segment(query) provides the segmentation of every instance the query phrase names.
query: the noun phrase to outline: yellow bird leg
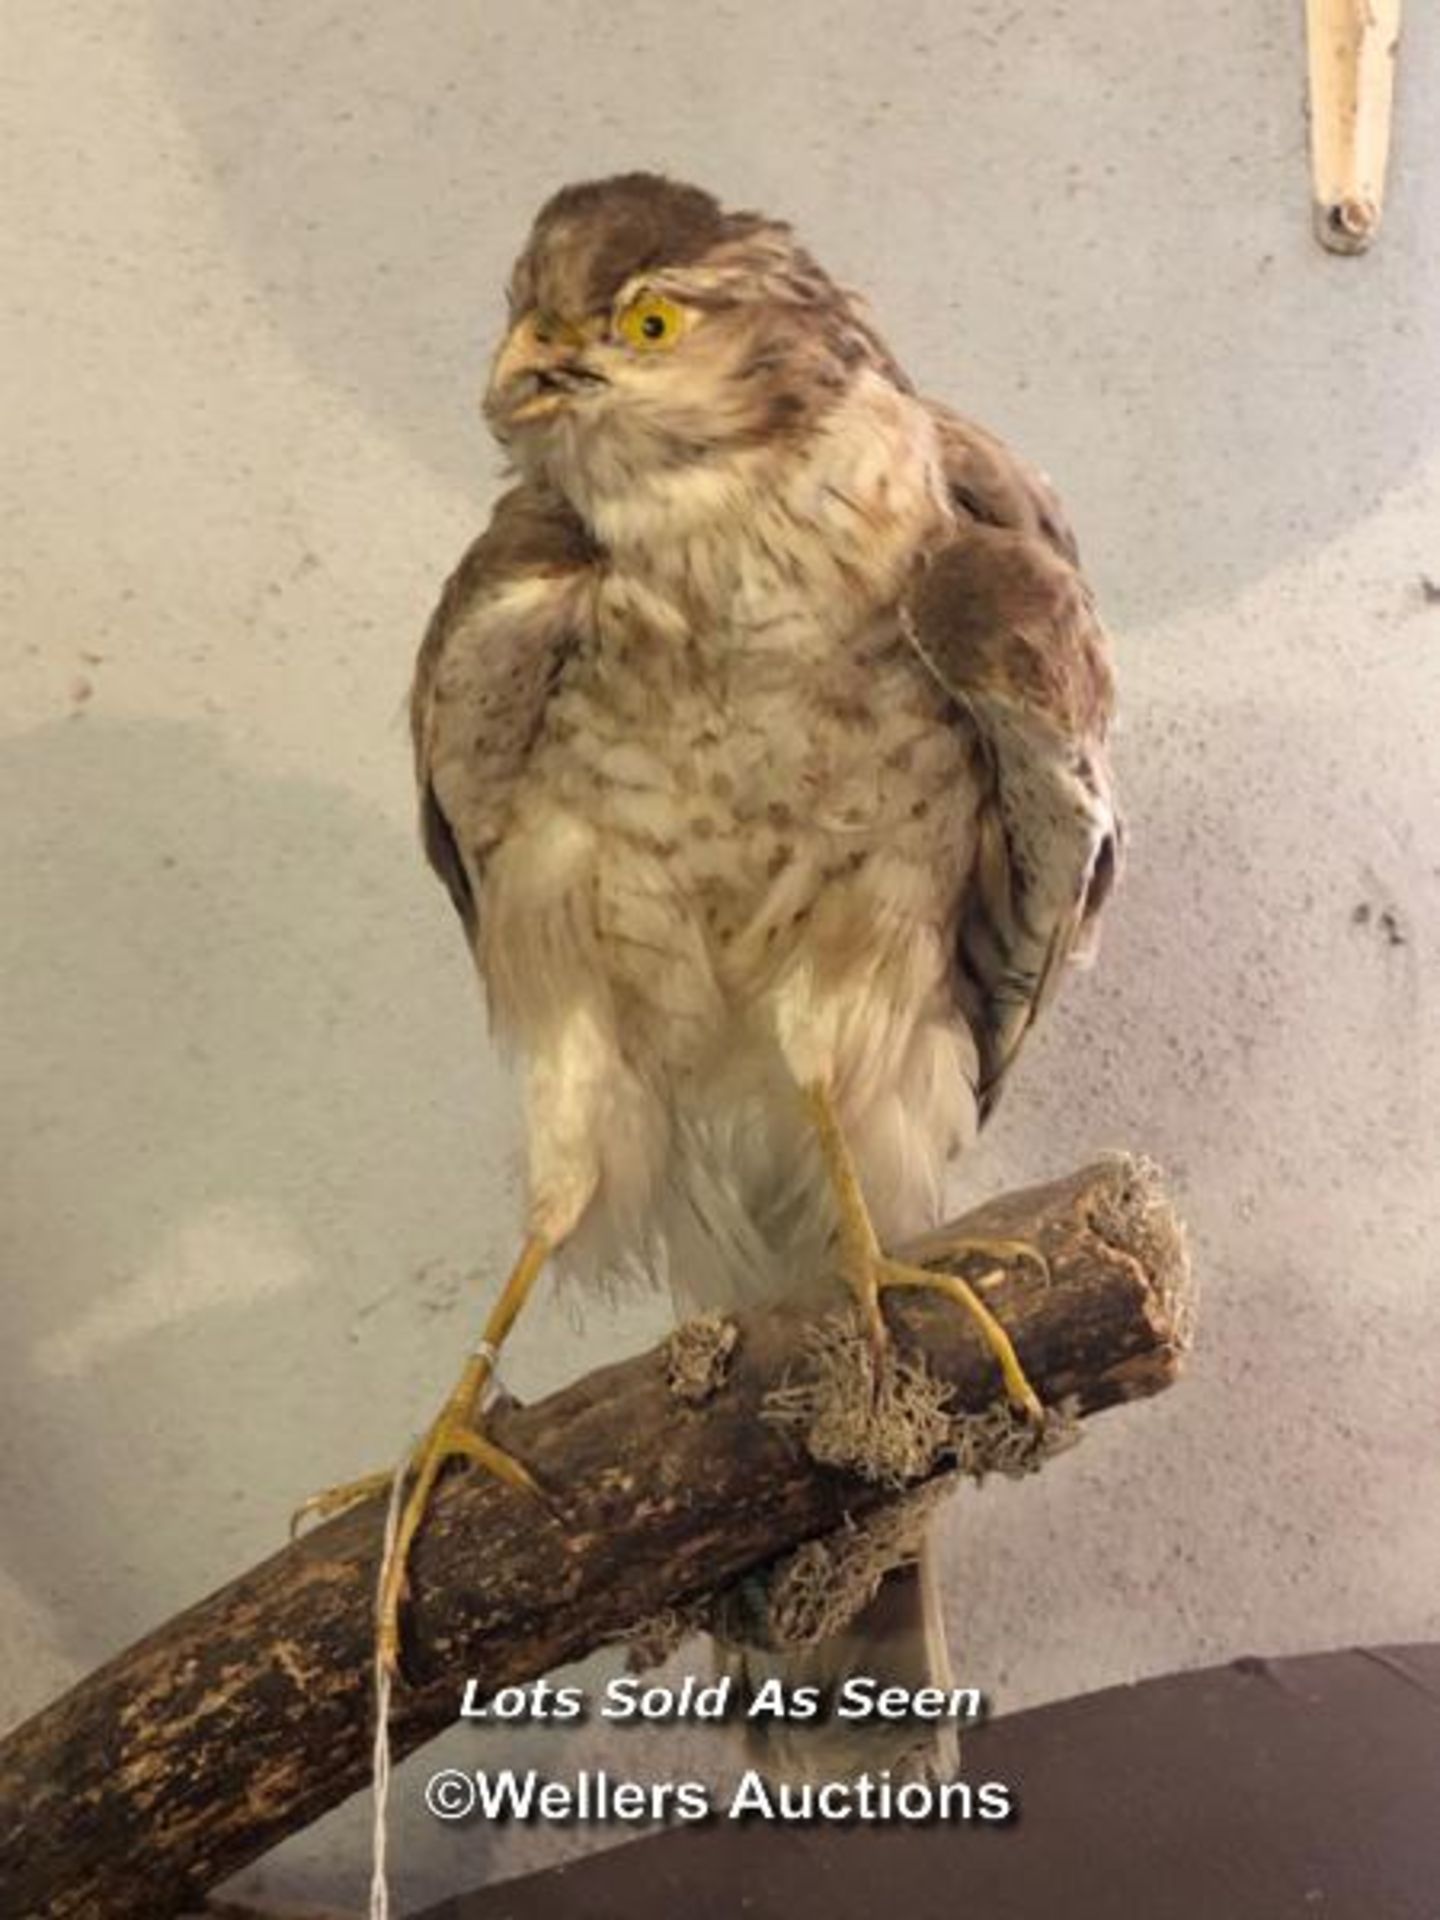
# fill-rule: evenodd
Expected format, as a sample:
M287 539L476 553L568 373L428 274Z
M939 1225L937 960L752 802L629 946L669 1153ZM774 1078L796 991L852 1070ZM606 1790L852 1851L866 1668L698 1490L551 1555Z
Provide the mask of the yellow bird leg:
M1039 1421L1043 1416L1043 1407L1020 1363L1009 1335L970 1283L959 1276L887 1261L881 1285L885 1288L913 1288L939 1291L967 1308L977 1321L998 1362L1010 1401L1029 1418ZM979 1243L975 1243L966 1250L978 1250Z
M377 1602L377 1656L391 1675L399 1671L400 1611L408 1589L407 1569L411 1548L423 1522L436 1482L451 1458L470 1460L510 1486L543 1500L543 1492L525 1467L487 1438L479 1424L480 1405L494 1374L500 1351L553 1247L545 1237L529 1235L476 1345L442 1409L401 1470L406 1486L394 1540L382 1567ZM394 1473L381 1471L310 1497L298 1510L291 1529L306 1518L331 1516L393 1487Z
M839 1123L832 1097L822 1082L806 1087L805 1096L839 1215L841 1268L865 1318L877 1356L889 1339L880 1303L883 1292L902 1288L935 1290L971 1312L996 1358L1010 1402L1031 1419L1043 1418L1043 1406L1025 1374L1009 1336L970 1282L955 1274L936 1272L889 1258L880 1247L850 1149ZM949 1246L961 1257L982 1254L993 1260L1030 1260L1048 1277L1048 1263L1040 1250L1027 1242L975 1236L955 1239Z

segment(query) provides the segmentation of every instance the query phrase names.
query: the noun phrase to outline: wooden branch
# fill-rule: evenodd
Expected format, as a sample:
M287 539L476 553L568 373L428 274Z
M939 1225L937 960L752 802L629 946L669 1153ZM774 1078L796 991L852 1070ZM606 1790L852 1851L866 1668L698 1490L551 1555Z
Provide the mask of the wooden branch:
M816 1463L791 1429L763 1416L767 1396L782 1379L804 1375L813 1323L779 1311L743 1316L719 1384L676 1390L673 1343L591 1374L532 1408L502 1408L493 1431L558 1496L562 1519L485 1477L458 1469L441 1487L414 1557L408 1686L398 1689L393 1718L396 1754L413 1749L455 1720L467 1676L485 1693L538 1676L723 1588L750 1569L892 1497L884 1488ZM164 1920L367 1782L369 1768L372 1608L383 1513L376 1501L318 1528L123 1653L0 1745L0 1913L72 1920ZM1006 1196L908 1251L938 1266L954 1233L1024 1236L1048 1255L1050 1283L1024 1264L983 1282L984 1262L968 1264L1043 1398L1086 1414L1161 1390L1176 1376L1188 1321L1187 1267L1180 1233L1152 1169L1118 1157L1053 1184ZM968 1313L919 1292L887 1299L896 1352L919 1352L964 1413L994 1406L997 1370Z
M1317 238L1330 251L1355 254L1368 248L1379 224L1383 207L1390 137L1394 69L1400 31L1401 0L1307 0L1307 23L1312 173Z
M343 1912L335 1908L310 1905L301 1908L276 1906L268 1902L260 1904L217 1897L196 1913L183 1915L181 1920L360 1920L360 1916L353 1911Z

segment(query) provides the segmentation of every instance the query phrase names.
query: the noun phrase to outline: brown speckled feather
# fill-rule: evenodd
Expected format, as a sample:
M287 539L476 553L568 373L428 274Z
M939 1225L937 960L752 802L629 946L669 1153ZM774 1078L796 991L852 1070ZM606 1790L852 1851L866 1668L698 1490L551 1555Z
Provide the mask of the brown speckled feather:
M962 900L956 937L958 995L981 1055L980 1114L989 1114L1029 1029L1054 993L1067 961L1087 957L1098 915L1116 877L1122 832L1113 804L1105 749L1114 696L1109 644L1080 571L1074 538L1049 483L983 429L936 408L946 479L956 520L952 538L924 558L902 608L902 621L918 652L983 738L990 788L978 815L976 865Z
M1048 479L983 426L935 402L928 403L940 443L946 483L954 510L968 520L1041 539L1075 567L1079 564L1078 547L1060 501Z
M476 891L485 856L504 831L515 782L542 722L545 705L576 639L572 615L593 563L594 549L579 520L559 496L527 483L502 496L484 533L472 544L447 582L420 647L411 694L410 714L425 852L449 892L473 943L478 931ZM460 804L445 805L445 788L463 788ZM453 823L465 821L464 854Z
M553 313L583 315L605 305L631 276L654 267L674 267L696 259L724 240L746 234L762 223L757 216L729 214L704 190L639 171L604 181L570 185L551 197L536 217L530 241L514 267L509 290L512 312L534 307Z

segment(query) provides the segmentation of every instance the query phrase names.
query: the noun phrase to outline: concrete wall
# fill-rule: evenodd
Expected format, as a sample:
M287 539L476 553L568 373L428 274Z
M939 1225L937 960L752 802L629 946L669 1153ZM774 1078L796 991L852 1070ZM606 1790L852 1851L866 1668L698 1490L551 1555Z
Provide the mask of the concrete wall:
M297 1496L393 1456L436 1402L514 1245L517 1128L510 1078L486 1049L464 950L414 847L402 702L417 631L495 480L474 406L508 261L538 200L561 180L648 162L793 217L824 261L866 289L919 382L994 424L1050 467L1071 505L1121 648L1133 865L1097 974L1075 985L961 1184L966 1194L1062 1168L1111 1143L1152 1151L1181 1183L1205 1288L1203 1336L1188 1385L1159 1406L1110 1418L1044 1479L954 1504L947 1596L963 1675L1008 1707L1231 1654L1423 1636L1440 1628L1440 1296L1435 1288L1440 611L1420 589L1440 554L1440 16L1412 8L1388 229L1366 261L1324 257L1307 231L1301 10L936 0L876 5L429 5L13 0L4 13L9 224L0 860L3 864L0 1712L10 1721L277 1542ZM399 1885L407 1898L538 1863L586 1841L554 1830L440 1833L418 1810L416 1766L398 1781ZM571 1312L546 1300L515 1337L510 1376L526 1396L656 1333L659 1302ZM365 1811L358 1804L285 1850L249 1884L359 1902ZM651 1775L697 1764L696 1737L664 1735L623 1753ZM561 1768L605 1750L594 1731L528 1743ZM446 1752L474 1765L490 1750L465 1735Z

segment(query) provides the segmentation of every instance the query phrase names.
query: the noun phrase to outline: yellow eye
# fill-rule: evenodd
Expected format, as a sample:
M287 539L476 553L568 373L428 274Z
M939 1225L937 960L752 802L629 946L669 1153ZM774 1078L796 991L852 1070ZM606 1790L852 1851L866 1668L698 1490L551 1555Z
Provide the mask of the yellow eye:
M685 318L683 310L675 303L658 294L644 293L632 300L618 316L617 327L622 336L630 345L643 350L666 349L676 344L684 328Z

